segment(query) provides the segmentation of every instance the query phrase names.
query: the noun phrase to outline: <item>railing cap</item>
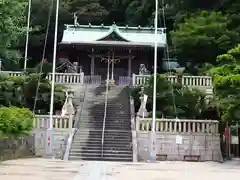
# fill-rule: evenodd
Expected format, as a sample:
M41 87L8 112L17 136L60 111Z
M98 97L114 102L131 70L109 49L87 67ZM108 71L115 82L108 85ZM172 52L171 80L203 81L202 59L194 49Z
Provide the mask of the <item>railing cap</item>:
M168 119L164 118L162 119L156 119L156 121L161 121L168 122L166 121L171 122L190 122L205 123L219 123L219 121L217 120L204 120L188 119ZM152 121L152 118L140 118L141 121Z
M54 115L53 115L53 118L57 118L58 119L63 118L61 119L68 118L70 117L68 116ZM50 118L50 115L35 115L35 118Z

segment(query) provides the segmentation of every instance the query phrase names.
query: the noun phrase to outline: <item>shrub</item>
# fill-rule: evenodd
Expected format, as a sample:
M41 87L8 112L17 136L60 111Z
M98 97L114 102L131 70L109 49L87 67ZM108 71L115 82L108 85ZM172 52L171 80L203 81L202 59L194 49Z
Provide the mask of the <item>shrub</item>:
M38 87L38 97L36 103L36 112L40 112L45 114L49 112L49 108L51 92L51 83L43 76L41 76L39 81L39 74L35 73L17 77L12 77L6 76L0 74L0 104L4 106L8 106L25 107L33 110L34 104L36 97L36 91ZM61 109L65 99L65 94L64 92L66 87L62 85L55 85L54 98L54 111ZM37 86L39 82L39 87Z
M12 137L12 136L16 137L29 134L33 127L33 121L34 117L32 112L28 109L27 108L9 107L1 107L0 110L0 136L3 137Z

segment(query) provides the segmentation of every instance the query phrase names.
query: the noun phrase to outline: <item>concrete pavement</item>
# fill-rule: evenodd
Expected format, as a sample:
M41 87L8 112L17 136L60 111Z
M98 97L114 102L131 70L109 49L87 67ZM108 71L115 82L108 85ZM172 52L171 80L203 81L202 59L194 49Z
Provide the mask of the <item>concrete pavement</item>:
M66 162L59 160L36 158L31 159L23 159L0 162L0 179L9 180L55 180L123 180L127 179L134 180L193 180L212 180L216 179L221 180L225 180L229 178L234 178L239 179L240 175L240 161L234 161L221 164L213 162L193 163L195 162L169 162L147 163L134 163L110 162L70 161Z

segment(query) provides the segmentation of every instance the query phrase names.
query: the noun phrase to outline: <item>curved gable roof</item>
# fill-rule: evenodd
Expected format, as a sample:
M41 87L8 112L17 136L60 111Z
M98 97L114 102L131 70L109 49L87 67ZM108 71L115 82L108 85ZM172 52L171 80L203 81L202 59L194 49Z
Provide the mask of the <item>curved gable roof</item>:
M157 39L155 36L154 32L154 28L138 27L128 27L118 26L114 24L111 26L93 26L91 24L87 25L76 25L78 26L70 25L66 25L66 29L64 30L63 37L61 43L63 44L67 43L68 44L87 43L91 43L95 42L100 41L111 35L113 33L117 34L120 38L121 39L126 42L130 42L141 45L142 44L146 45L153 46L156 39L158 44L160 46L165 46L166 42L166 32L164 28L158 28L158 32Z

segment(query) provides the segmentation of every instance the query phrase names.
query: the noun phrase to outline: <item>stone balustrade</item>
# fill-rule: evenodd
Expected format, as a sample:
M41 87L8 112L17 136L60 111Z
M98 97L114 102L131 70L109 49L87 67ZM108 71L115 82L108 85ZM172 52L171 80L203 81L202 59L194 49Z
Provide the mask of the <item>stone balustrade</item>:
M97 84L101 83L101 76L96 75L92 76L85 76L83 72L81 73L55 73L55 83L62 84L73 84L71 85L80 84ZM182 76L181 79L182 85L186 86L195 87L201 87L207 89L211 89L212 87L212 77L208 76ZM132 77L132 85L136 87L148 83L146 82L150 79L151 75L141 75L133 74ZM21 76L25 74L23 72L11 71L2 71L2 73L7 74L11 76ZM169 76L165 77L171 82L176 82L178 81L178 77L176 76ZM47 77L47 79L51 81L52 79L52 74L50 73ZM126 80L126 84L129 84L129 79L127 76L127 81L125 78L124 83ZM121 85L123 80L123 79L121 77L120 82Z
M6 74L10 76L23 76L24 73L19 71L1 71L1 73Z
M53 118L53 128L56 129L72 129L73 125L73 116L66 116L54 115ZM49 128L49 120L50 116L48 115L35 115L35 118L33 124L34 129Z
M219 130L218 131L219 122L216 120L188 120L182 119L178 120L174 119L157 119L156 122L156 133L159 132L164 132L183 133L205 133L218 134ZM136 119L137 127L138 131L147 131L145 132L151 131L152 120L151 118L147 118L141 119L142 118L138 118Z
M60 84L73 84L71 85L78 84L83 84L84 82L84 74L83 72L81 73L55 73L55 83ZM24 74L23 72L11 71L2 71L2 73L7 74L10 76L23 76ZM47 78L50 82L52 79L52 73L49 73L47 77Z
M211 88L212 86L212 77L208 76L182 76L181 79L182 85L187 86L196 87L200 87ZM139 86L147 83L147 82L150 78L153 75L141 75L133 74L132 79L132 85L135 86ZM167 76L166 78L171 82L173 83L178 81L178 77L176 76Z
M81 73L55 73L55 82L59 84L83 84L84 82L84 74L83 72ZM47 77L48 80L51 81L52 81L53 75L52 77L52 73L50 73Z

